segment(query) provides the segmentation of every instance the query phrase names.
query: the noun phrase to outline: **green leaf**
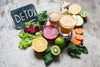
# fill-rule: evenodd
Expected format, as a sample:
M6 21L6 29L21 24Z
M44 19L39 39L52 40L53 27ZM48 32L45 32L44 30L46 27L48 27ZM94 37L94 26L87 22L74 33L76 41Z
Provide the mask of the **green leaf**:
M26 28L30 26L32 24L30 22L26 22L25 25Z
M38 25L34 23L36 22L29 23L31 22L27 22L26 21L25 26L27 29L30 25L34 25L32 26L34 27Z
M25 35L24 30L25 29L21 29L21 32L19 32L19 37L21 38Z
M70 42L67 48L68 52L71 52L69 53L73 56L77 55L81 55L81 53L77 47L76 48L76 44L75 46L72 42Z
M40 25L43 25L44 23L47 19L48 18L47 11L44 11L39 14L38 15L38 20Z
M88 52L88 50L85 46L81 45L76 45L78 48L82 53L87 54Z
M43 58L46 64L47 64L53 60L53 57L51 53L50 49L46 49L46 52L45 50Z

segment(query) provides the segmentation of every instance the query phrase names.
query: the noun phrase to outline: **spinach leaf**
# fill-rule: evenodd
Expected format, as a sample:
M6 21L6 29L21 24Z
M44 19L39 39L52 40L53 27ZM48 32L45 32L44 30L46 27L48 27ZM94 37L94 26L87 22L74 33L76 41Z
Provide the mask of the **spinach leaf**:
M44 57L43 58L46 64L47 64L53 60L53 57L49 48L44 52Z
M85 54L87 54L88 53L88 49L84 46L80 45L76 45L81 52Z
M70 54L70 55L74 56L77 55L81 55L81 53L77 47L76 48L76 44L75 46L72 42L70 42L67 48L67 49Z
M43 25L44 23L47 19L48 18L47 11L43 11L39 14L38 15L38 21L40 25Z

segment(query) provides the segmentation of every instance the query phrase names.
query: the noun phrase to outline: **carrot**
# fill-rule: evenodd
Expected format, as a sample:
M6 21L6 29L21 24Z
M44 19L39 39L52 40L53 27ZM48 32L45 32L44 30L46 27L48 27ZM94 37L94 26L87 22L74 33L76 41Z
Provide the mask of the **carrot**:
M83 29L81 28L76 28L75 31L76 34L81 34L79 35L83 34Z
M83 36L77 34L76 36L75 34L75 38L78 40L82 41L83 40Z
M77 38L73 38L72 42L76 45L80 45L81 43L82 42L76 39Z

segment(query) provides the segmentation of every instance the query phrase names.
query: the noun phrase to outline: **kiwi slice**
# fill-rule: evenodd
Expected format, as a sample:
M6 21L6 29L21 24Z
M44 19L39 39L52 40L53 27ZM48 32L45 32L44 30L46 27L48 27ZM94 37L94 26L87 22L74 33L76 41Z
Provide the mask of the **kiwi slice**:
M51 53L56 56L60 54L61 50L59 47L60 46L55 45L51 47Z
M81 11L80 14L81 17L86 18L88 16L88 12L86 11Z

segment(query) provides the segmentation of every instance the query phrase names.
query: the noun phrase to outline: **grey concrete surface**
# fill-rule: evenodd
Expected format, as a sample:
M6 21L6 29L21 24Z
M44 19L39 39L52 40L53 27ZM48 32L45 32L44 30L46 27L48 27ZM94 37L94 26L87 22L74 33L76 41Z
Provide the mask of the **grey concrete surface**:
M59 8L59 6L62 1L63 0L0 0L0 67L46 67L42 58L42 55L40 54L35 53L31 46L25 50L22 50L18 48L18 44L21 39L18 36L20 30L16 30L14 23L11 17L10 12L12 10L23 6L29 4L34 4L37 10L37 12L39 12L43 10L48 10L48 11L52 9ZM89 15L87 19L89 19L86 21L88 22L83 25L84 33L84 45L88 48L89 52L87 55L83 54L79 57L81 58L74 58L70 57L65 49L59 57L60 58L55 58L55 62L54 60L48 67L100 67L100 0L65 0L72 3L76 3L81 5L82 6L82 10L84 10L88 11Z

